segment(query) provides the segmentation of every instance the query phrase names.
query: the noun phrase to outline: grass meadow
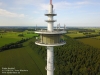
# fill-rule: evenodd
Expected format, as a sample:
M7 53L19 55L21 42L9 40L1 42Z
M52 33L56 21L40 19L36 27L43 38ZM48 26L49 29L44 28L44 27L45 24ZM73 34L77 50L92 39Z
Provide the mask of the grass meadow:
M100 36L96 36L98 37L94 37L92 38L99 39L100 41Z
M42 57L37 54L38 53L33 52L35 51L31 49L28 44L29 44L30 41L32 41L32 39L24 43L24 47L15 49L8 50L1 52L0 53L0 71L3 71L1 70L3 66L4 67L7 67L5 68L9 67L12 68L10 67L15 67L16 70L21 70L19 69L25 70L29 70L26 72L20 72L20 74L19 75L46 75L46 70L43 68L46 66L45 61L41 58ZM0 75L3 75L5 74L3 74L1 73L3 72L0 72ZM9 74L6 74L7 75L9 75ZM11 75L14 75L12 74L10 74ZM19 74L15 74L16 75L17 75Z
M26 33L26 31L24 32L9 32L1 34L0 35L0 47L6 44L13 43L22 39L23 38L29 38L34 36L38 34L31 34L33 33L27 34L28 30ZM20 37L17 35L22 34L24 35L24 37ZM2 39L1 37L2 35Z
M71 34L67 34L65 35L72 37L70 38L79 37L86 36L82 33L69 33Z
M78 41L80 41L84 43L85 44L87 44L96 48L100 48L100 40L92 38L85 38L83 39L78 39Z

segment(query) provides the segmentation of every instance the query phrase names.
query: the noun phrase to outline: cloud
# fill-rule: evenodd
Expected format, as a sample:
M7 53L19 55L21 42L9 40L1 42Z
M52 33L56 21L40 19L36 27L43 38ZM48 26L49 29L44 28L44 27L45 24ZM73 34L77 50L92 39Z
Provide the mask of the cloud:
M55 10L66 8L71 6L72 4L68 2L62 1L54 3L53 2L54 8L55 9L57 9ZM37 7L37 8L41 10L48 10L49 5L47 4L49 3L41 3L35 6Z
M2 2L0 2L0 8L6 6L6 4Z
M80 1L74 2L60 1L52 4L54 4L54 9L58 10L68 8L80 8L85 5L95 5L100 4L100 3L98 3L90 1L86 0L88 1ZM38 8L40 8L44 10L47 10L48 8L48 4L44 3L46 4L43 3L39 5Z
M100 12L91 12L89 13L88 14L96 15L100 15Z
M32 0L16 0L15 3L18 4L27 4L32 3Z
M38 14L40 12L36 11L33 11L33 13Z
M35 5L44 1L45 0L16 0L15 3L18 4L26 5L30 4Z
M8 9L15 10L22 10L26 8L22 7L11 7Z
M0 7L3 3L0 2Z
M90 0L75 1L75 2L73 2L71 1L71 2L69 2L65 0L60 0L60 1L53 2L54 5L54 9L59 10L59 9L65 9L65 8L80 8L80 7L88 4L95 4L91 1ZM49 0L48 3L47 2L46 0L14 0L14 2L17 6L20 6L24 8L25 7L25 5L32 5L38 9L40 10L47 10L48 9ZM24 7L23 6L24 6ZM15 9L16 9L16 8Z
M65 1L61 1L63 2L58 2L54 4L55 8L56 9L60 9L69 7L73 4Z
M3 9L0 9L0 16L9 17L21 17L19 18L26 17L24 16L26 15L22 14L13 13Z
M75 2L70 2L64 1L60 1L52 4L54 4L54 9L59 10L59 9L72 8L78 8L84 5L89 4L89 2L87 1ZM44 10L47 10L48 8L48 4L43 4L43 3L39 5L38 8L40 8Z
M40 4L38 8L40 8L42 10L47 10L48 8L48 4Z
M81 5L90 4L90 2L86 1L82 1L84 2L77 2L74 4Z

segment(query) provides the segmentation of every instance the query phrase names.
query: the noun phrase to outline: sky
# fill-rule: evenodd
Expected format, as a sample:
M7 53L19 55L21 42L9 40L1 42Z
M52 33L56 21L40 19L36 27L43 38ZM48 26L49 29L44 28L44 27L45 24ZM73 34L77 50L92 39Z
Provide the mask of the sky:
M47 22L44 21L48 19L48 17L43 15L46 13L47 13L48 9L48 6L50 2L49 0L0 0L0 26L37 26L35 25L40 26L47 26ZM54 0L52 1L54 6L54 12L58 15L53 18L58 21L54 23L54 27L55 26L60 23L61 26L64 26L64 24L67 26L72 26L70 27L76 26L89 27L93 26L91 27L100 27L100 0Z

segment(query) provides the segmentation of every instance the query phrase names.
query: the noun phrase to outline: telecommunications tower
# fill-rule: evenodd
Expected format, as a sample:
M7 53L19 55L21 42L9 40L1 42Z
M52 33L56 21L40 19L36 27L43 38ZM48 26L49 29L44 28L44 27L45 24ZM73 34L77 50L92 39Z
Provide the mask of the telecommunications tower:
M62 34L65 34L67 32L63 30L62 31L59 29L60 30L54 29L53 25L56 20L53 20L53 16L54 16L58 15L54 13L53 7L52 0L50 0L49 9L47 14L44 15L47 16L48 16L48 20L45 21L48 23L47 30L39 30L34 32L39 34L40 34L40 35L36 42L34 43L41 46L47 46L47 66L45 68L47 71L47 75L54 75L54 68L55 70L54 65L54 48L53 50L54 46L60 46L66 44L66 43L62 38Z

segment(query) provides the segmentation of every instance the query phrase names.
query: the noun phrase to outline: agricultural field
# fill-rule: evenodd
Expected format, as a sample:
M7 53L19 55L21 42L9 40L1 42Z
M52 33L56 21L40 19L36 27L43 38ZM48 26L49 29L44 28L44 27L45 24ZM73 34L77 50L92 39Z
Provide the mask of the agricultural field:
M88 28L90 29L86 28L82 28L81 30L81 28L75 29L76 28L67 30L67 34L65 35L72 37L70 38L83 37L90 35L91 36L92 34L93 38L95 34L96 36L99 35L100 35L100 28Z
M0 75L9 75L9 74L3 74L2 74L1 70L2 72L2 67L9 68L7 67L12 68L14 67L16 70L29 70L24 72L21 71L20 74L16 74L15 75L46 75L46 70L43 68L46 66L45 61L40 57L42 56L40 56L34 52L35 51L31 49L28 44L29 44L30 41L35 40L33 39L30 40L24 43L24 47L15 49L8 50L1 52L0 53ZM11 75L14 75L14 74L10 74Z
M38 34L34 34L28 31L23 31L25 32L12 32L0 33L0 47L6 44L13 43L22 39L23 37L23 39L28 38L30 38ZM23 34L23 36L18 36L19 34Z
M91 27L93 28L85 28L83 29L88 29L95 30L95 32L100 32L100 26L99 28L95 28Z
M66 35L71 37L72 38L77 37L81 37L85 35L83 33L79 33L79 31L77 30L68 30Z
M78 41L80 41L84 43L85 44L87 44L96 48L100 48L100 40L92 38L85 38L83 39L78 39ZM98 39L100 37L99 35Z
M99 39L100 39L100 36L95 37Z
M100 40L100 36L96 36L98 37L94 37L92 38L96 39Z
M81 37L86 36L82 33L69 33L71 34L67 34L65 35L72 37L70 38Z

